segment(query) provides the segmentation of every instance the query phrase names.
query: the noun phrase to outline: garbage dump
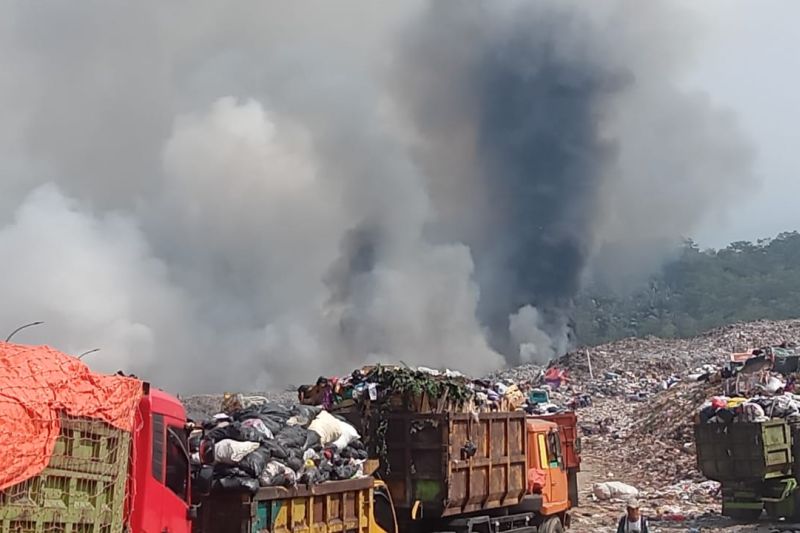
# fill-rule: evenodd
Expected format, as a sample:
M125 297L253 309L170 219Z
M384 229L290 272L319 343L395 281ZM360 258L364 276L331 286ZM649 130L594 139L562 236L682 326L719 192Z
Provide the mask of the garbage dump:
M299 484L310 485L332 480L346 480L363 476L367 453L358 433L353 426L319 407L303 405L287 406L270 402L265 398L249 398L238 395L226 395L223 400L223 411L204 423L200 434L196 433L190 441L194 465L213 465L214 485L218 490L256 492L259 487L280 486L289 487Z
M527 364L498 371L478 381L488 383L488 388L467 378L464 384L470 391L486 393L485 409L506 395L498 383L515 385L526 399L521 408L537 414L551 409L577 412L583 464L591 465L583 475L581 506L573 512L574 527L588 529L600 521L615 524L619 506L595 499L590 488L596 483L619 481L637 488L644 513L653 520L696 520L692 524L704 527L719 514L721 494L719 483L707 480L698 469L693 427L702 408L715 397L734 398L774 397L779 394L776 379L759 381L765 368L754 372L756 360L744 366L743 361L771 352L776 356L769 377L785 381L784 392L796 392L797 373L792 370L791 341L800 340L800 320L736 323L687 339L634 338L574 351L546 365ZM394 383L375 381L375 375L359 387L360 402L348 397L348 388L356 389L357 381L332 378L305 388L305 393L326 396L334 414L353 400L349 408L361 409L371 394L375 398ZM219 408L220 396L184 399L188 406L210 415ZM399 388L427 387L426 380L398 379ZM440 410L438 400L408 400L423 409ZM285 402L288 394L268 395L271 402ZM729 377L722 371L733 364L741 370ZM439 371L439 380L457 377L455 372ZM437 384L428 396L433 398L444 388ZM461 412L470 412L471 402L465 402ZM553 367L549 377L567 378L545 380L545 374ZM362 443L369 435L362 430ZM383 403L369 401L373 408ZM296 387L289 396L297 397ZM736 392L737 381L742 392Z

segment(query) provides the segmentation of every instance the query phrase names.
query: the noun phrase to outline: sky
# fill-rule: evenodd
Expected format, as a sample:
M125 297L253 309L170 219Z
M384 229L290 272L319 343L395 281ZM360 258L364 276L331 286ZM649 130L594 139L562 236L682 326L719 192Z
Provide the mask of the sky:
M709 93L716 102L735 111L744 131L752 140L757 152L754 167L761 184L756 192L743 194L734 214L724 219L708 220L694 237L702 246L719 247L736 240L755 240L789 230L800 230L800 210L797 206L800 195L800 155L797 130L800 123L800 33L796 24L800 17L800 3L790 0L769 0L760 2L705 0L685 2L687 7L698 12L703 25L700 40L695 48L695 66L688 72L686 84Z

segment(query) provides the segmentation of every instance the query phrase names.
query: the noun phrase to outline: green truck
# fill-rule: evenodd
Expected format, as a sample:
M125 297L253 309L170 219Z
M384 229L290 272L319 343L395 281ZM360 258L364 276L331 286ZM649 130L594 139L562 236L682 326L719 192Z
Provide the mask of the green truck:
M767 422L722 424L708 423L698 424L695 428L698 468L707 478L720 482L722 491L722 515L741 520L757 520L764 511L772 518L800 519L800 493L797 489L800 472L800 430L794 428L782 419L773 419Z

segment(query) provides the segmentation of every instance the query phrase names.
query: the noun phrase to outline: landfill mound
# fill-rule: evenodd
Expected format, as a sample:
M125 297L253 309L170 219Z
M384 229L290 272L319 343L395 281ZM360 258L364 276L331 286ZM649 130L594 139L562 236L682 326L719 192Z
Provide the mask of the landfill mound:
M692 421L709 397L722 394L722 383L708 379L731 361L731 354L800 340L800 320L739 323L714 329L690 339L629 338L598 346L575 350L545 366L529 364L500 370L485 378L486 383L513 384L533 402L531 394L542 389L548 392L543 408L550 409L577 409L583 448L584 478L581 504L575 515L578 528L584 520L588 525L608 513L610 521L619 511L618 503L594 500L591 484L616 481L638 488L646 513L657 520L683 520L719 511L718 484L704 479L697 470ZM204 395L184 399L188 411L210 416L218 410L223 395ZM295 393L262 394L271 402L288 403L298 401Z
M756 348L797 341L800 337L800 320L740 323L714 329L690 339L630 338L591 348L583 348L565 355L549 366L562 369L570 379L550 395L562 403L578 395L589 395L590 403L578 413L583 443L583 463L592 474L585 474L583 500L576 516L578 523L585 519L589 523L606 513L615 514L620 508L605 501L595 501L591 485L612 481L620 481L638 488L647 515L665 520L687 520L719 511L718 483L706 480L697 469L693 430L695 417L710 397L723 394L724 385L718 378L720 370L731 363L731 354L748 353ZM548 369L527 365L502 371L503 377L541 384Z

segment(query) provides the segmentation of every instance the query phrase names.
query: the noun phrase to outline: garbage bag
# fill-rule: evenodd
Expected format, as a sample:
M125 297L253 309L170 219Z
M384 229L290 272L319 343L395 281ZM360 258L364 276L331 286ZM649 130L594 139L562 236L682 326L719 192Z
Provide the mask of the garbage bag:
M257 442L263 442L274 438L273 432L269 429L263 420L259 418L254 418L252 419L248 419L242 422L241 425L240 433L242 440Z
M294 405L291 410L291 414L299 418L303 418L309 421L313 421L322 410L322 407L303 405Z
M279 474L267 480L267 486L286 487L288 488L296 485L297 478L295 472L290 471L285 474Z
M259 477L259 481L262 486L291 486L295 484L297 480L297 476L295 472L286 466L276 461L272 461L267 464L264 470Z
M324 448L323 447L320 436L316 432L310 431L306 434L306 439L303 445L303 450L313 450L319 452Z
M203 438L214 443L227 439L238 440L243 440L241 436L239 424L226 424L224 425L218 426L211 430L206 432Z
M356 449L350 446L348 446L340 452L341 457L348 459L363 460L368 458L368 454L365 450L361 449Z
M286 448L303 448L309 432L306 428L299 426L286 426L280 430L280 432L275 435L275 440Z
M336 418L326 411L321 411L310 424L308 429L319 435L322 446L326 446L340 437L341 433L340 420Z
M264 448L258 448L258 449L250 453L239 462L238 466L250 476L255 478L259 478L271 458L270 452Z
M343 465L334 467L331 479L345 480L350 479L354 477L358 474L358 467L353 464L343 464Z
M288 459L290 455L289 452L285 446L275 440L271 440L273 441L268 441L261 444L261 447L269 451L270 455L272 458L284 460Z
M752 402L748 402L742 405L742 413L739 419L743 422L752 422L750 423L764 422L770 420L765 415L763 408L759 404Z
M290 409L282 405L271 403L265 403L267 404L255 405L238 411L234 416L236 420L242 421L251 418L260 418L266 416L272 417L277 420L281 420L285 422L292 414Z
M247 477L250 475L244 470L236 465L220 464L216 464L213 468L213 478L218 479L225 477Z
M236 477L226 477L218 479L215 483L215 486L222 490L232 492L247 492L255 495L259 488L259 481L256 479L248 477L234 476Z
M319 435L320 441L323 447L333 444L337 449L341 450L354 440L360 438L360 436L354 427L345 421L336 417L325 411L321 411L309 426L308 430Z
M596 498L600 500L621 499L625 499L633 497L638 497L639 491L634 487L620 482L612 481L610 482L598 483L593 485L593 493Z
M299 471L303 468L304 464L304 460L294 456L292 456L285 460L285 464L293 471Z
M259 444L254 442L241 442L230 439L226 439L216 443L214 447L214 458L215 462L230 464L237 464L249 454L259 448Z
M359 434L353 426L346 422L340 420L340 435L332 444L337 450L341 450L347 447L352 442L360 438Z

